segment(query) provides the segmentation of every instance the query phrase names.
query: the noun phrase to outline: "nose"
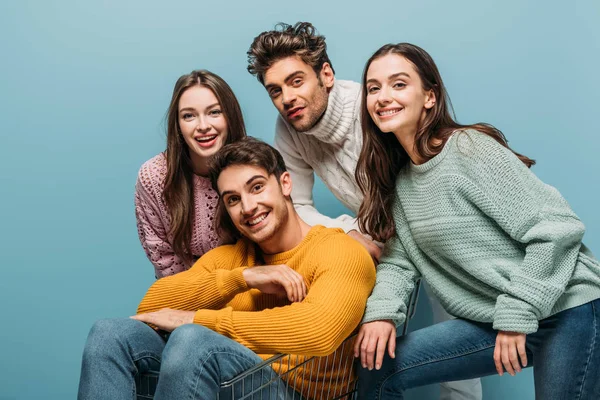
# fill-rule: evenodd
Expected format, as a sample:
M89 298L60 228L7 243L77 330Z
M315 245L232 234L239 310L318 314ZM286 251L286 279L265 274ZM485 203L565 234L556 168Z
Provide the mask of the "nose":
M288 106L292 105L295 101L296 99L296 95L294 90L287 88L283 87L285 88L282 88L282 101L284 106Z
M201 115L200 115L198 119L198 123L196 127L196 130L202 133L208 132L211 128L211 126L208 120L205 116Z
M250 216L254 214L256 210L257 206L257 204L253 196L249 195L242 195L241 202L241 210L243 215L246 216Z
M390 103L391 103L392 100L390 92L390 88L386 86L387 87L382 87L379 91L377 99L377 101L380 105L384 105L384 106Z

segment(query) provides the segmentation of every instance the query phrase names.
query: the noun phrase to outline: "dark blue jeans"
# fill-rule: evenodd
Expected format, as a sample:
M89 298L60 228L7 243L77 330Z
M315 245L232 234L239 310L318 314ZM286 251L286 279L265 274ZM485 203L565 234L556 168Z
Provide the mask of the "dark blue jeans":
M404 390L420 386L448 381L462 380L496 374L493 356L497 332L492 328L492 324L456 319L434 325L397 338L395 358L386 357L381 369L369 371L359 366L359 396L360 400L402 399ZM600 298L589 303L562 312L540 321L538 331L527 336L526 345L529 366L533 366L536 400L600 400Z
M84 350L78 398L82 400L104 399L109 400L134 400L136 391L134 375L152 370L161 371L154 399L215 399L219 391L220 383L231 379L263 361L259 356L244 346L203 326L195 324L183 325L172 332L167 342L151 328L142 322L128 318L100 320L92 327ZM274 373L269 367L267 372L240 388L245 393L273 379ZM276 388L273 392L269 386L263 394L265 398L274 399L285 398L285 392Z

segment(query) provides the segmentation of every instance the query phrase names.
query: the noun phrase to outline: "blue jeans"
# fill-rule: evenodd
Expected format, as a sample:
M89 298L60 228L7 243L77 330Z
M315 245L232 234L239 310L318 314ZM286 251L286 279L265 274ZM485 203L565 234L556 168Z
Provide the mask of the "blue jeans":
M160 375L154 399L216 399L221 381L226 381L263 361L259 356L244 346L203 326L195 324L183 325L172 332L167 342L154 330L142 322L128 318L99 320L90 331L84 351L78 399L83 400L105 399L110 400L135 400L135 375L151 370L160 371ZM268 373L262 375L265 381L272 379L274 373L270 368ZM245 390L263 383L257 381L245 386Z
M445 382L440 383L440 400L482 400L482 388L480 378L464 380L459 381ZM422 281L422 286L427 294L431 306L433 317L433 321L435 324L454 319L454 317L447 313L442 306L439 301L432 293L428 285L425 281Z
M497 332L492 328L492 324L456 319L431 326L397 338L395 358L386 357L381 369L369 371L359 366L359 396L360 400L391 399L402 399L404 390L429 384L473 378L496 374L493 356ZM600 399L600 298L581 306L566 310L539 322L539 330L527 336L526 345L529 366L533 366L536 399L551 400L585 400Z

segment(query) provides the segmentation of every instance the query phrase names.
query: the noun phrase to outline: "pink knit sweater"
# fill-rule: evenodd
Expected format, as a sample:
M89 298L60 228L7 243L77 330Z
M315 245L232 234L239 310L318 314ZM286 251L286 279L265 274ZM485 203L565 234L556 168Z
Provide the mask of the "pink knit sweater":
M139 238L144 249L155 270L155 277L160 278L174 274L188 269L192 265L188 265L174 253L172 246L172 239L168 234L170 226L170 218L162 194L167 168L165 155L161 153L144 163L140 169L135 192L135 209ZM191 242L191 251L196 259L219 244L218 237L212 228L214 213L218 198L216 192L212 189L209 179L194 175L194 182L195 214Z

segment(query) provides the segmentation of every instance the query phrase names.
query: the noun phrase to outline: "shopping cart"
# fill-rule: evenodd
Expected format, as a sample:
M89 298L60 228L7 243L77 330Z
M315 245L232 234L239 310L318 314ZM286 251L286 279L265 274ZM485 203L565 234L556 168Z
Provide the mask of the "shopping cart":
M355 334L345 340L334 353L327 356L305 356L282 354L274 355L230 380L221 383L220 390L217 400L339 400L356 400L357 382L353 352ZM160 374L156 371L151 371L136 377L137 400L152 399ZM409 320L414 316L420 288L420 281L417 281L407 309L407 317L402 330L402 336L407 333Z

